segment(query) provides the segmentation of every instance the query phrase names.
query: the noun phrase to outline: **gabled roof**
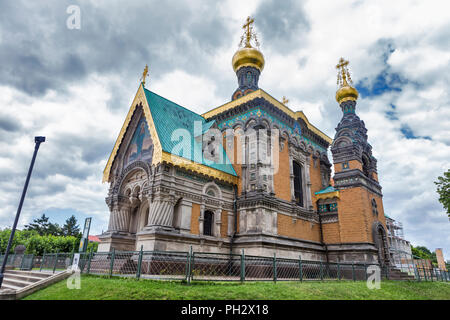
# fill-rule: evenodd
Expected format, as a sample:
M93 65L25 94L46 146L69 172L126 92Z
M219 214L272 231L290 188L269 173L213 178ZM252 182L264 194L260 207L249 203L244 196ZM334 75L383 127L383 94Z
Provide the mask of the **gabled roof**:
M133 113L138 105L142 105L145 118L147 122L154 145L154 151L152 160L152 164L157 164L161 162L172 163L179 166L217 179L236 184L237 182L237 175L223 148L220 145L223 163L216 163L202 158L202 146L194 140L195 123L199 124L199 131L205 132L214 125L214 121L206 122L203 117L183 107L144 88L141 83L129 111L104 170L103 178L103 182L109 182L111 169L131 120ZM191 135L187 141L183 139L172 141L172 134L178 129L183 129ZM190 150L190 152L179 153L175 151Z
M252 100L256 98L263 98L271 103L276 107L287 114L291 117L296 120L300 118L306 123L308 129L326 141L330 144L332 143L333 139L329 137L309 122L303 111L299 111L295 112L263 90L259 89L237 99L220 106L209 111L201 115L206 119L208 119L225 111L231 109L248 101Z

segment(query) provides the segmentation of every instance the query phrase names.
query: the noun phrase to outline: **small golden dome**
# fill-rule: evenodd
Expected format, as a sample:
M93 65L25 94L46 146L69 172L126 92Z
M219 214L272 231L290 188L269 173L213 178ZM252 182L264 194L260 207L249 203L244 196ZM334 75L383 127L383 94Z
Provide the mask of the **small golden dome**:
M336 101L340 104L345 101L352 100L352 101L356 101L358 97L358 91L354 88L348 85L346 86L344 86L338 89L336 93Z
M358 92L355 88L351 86L352 82L347 66L350 63L342 58L340 58L338 65L335 66L339 71L337 81L339 88L336 93L336 101L340 104L345 101L350 101L348 100L356 101L358 97Z
M251 47L245 47L238 50L234 55L232 59L232 65L235 72L242 67L247 66L253 67L257 69L261 72L263 70L265 62L263 54L255 48Z

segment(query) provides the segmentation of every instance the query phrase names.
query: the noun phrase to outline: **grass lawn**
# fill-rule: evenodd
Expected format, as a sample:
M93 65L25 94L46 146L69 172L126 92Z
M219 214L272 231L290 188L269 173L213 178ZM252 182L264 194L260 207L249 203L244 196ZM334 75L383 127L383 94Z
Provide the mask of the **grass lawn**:
M88 275L83 275L81 279L81 289L68 289L64 280L24 298L28 300L107 300L111 299L120 300L175 300L190 299L194 300L209 299L238 299L249 300L254 299L275 300L279 299L294 300L307 300L316 299L320 300L339 299L351 300L412 299L431 299L450 300L450 283L434 282L420 282L382 281L380 290L369 290L364 281L316 282L249 282L244 284L227 282L194 282L189 285L176 281L164 281L140 280L121 278L110 278Z

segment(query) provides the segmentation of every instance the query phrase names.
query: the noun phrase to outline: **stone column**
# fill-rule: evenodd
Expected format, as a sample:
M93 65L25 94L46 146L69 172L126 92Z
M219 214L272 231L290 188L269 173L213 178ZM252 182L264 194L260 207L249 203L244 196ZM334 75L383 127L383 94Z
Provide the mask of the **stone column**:
M247 217L246 210L240 210L239 215L240 213L239 220L239 233L241 234L246 233L247 229Z
M155 196L153 201L150 205L149 212L149 216L148 223L147 227L159 227L165 229L173 229L173 217L175 202L175 197L172 195L163 196L163 195Z
M292 202L293 201L295 201L295 197L294 182L293 162L293 154L291 150L292 147L289 142L288 146L289 148L289 158L290 176L291 195Z
M221 226L222 222L221 219L222 209L220 208L214 211L214 221L215 219L214 228L214 236L220 238L221 236Z
M109 222L108 231L113 231L128 232L129 222L131 212L130 211L131 207L128 199L124 197L118 197L113 199L110 207L112 209Z
M129 225L131 212L131 208L130 204L126 203L120 203L117 211L116 220L116 225L117 229L115 230L122 232L129 232Z
M308 158L306 158L305 165L305 171L306 191L306 200L305 207L310 210L313 209L311 194L311 184L312 186L310 179L310 163Z
M203 235L204 231L204 218L205 206L203 203L200 207L199 225L199 234L202 235Z

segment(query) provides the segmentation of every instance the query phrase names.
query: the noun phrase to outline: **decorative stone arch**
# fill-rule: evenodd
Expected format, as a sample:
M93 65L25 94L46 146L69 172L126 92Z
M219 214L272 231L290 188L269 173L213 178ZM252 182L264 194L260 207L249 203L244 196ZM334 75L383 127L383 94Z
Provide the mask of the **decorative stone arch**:
M258 122L259 125L264 127L266 130L270 130L272 126L271 125L271 121L270 121L266 118L260 118Z
M352 130L349 128L345 128L338 132L338 133L336 137L336 139L342 136L344 136L351 137L353 134Z
M222 201L222 192L221 190L215 182L208 182L203 186L202 193L203 196L212 196L208 194L209 189L210 190L214 190L216 193L213 197L221 201Z
M387 232L385 228L381 222L377 221L373 223L372 228L372 232L373 240L375 245L378 250L378 256L380 265L384 266L390 264L390 259L389 246Z
M338 147L336 148L345 147L352 145L352 141L350 137L346 136L341 136L339 137L333 141L332 148Z
M120 190L122 189L122 185L123 183L130 174L134 173L135 170L139 170L139 169L143 170L146 174L147 181L148 181L152 172L152 170L149 164L145 162L141 161L135 161L127 166L122 172L114 187L113 188L113 194L119 194Z
M244 129L246 132L249 128L254 126L258 124L258 120L257 118L252 116L253 117L251 117L245 122L244 127Z

